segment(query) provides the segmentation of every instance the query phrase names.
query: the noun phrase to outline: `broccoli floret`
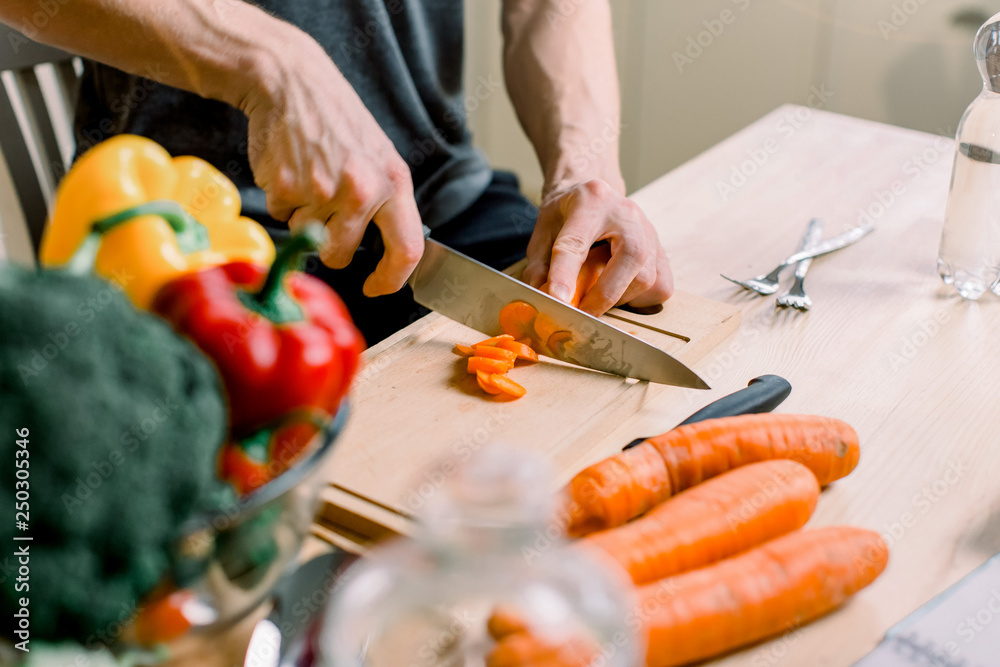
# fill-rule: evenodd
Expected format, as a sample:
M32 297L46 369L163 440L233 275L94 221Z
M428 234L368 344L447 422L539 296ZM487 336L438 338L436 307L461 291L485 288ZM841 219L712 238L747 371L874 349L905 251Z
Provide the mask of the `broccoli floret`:
M0 561L0 615L10 620L22 595L30 599L31 639L74 640L87 645L114 642L143 595L171 576L171 547L182 523L196 513L217 506L226 488L216 477L217 453L226 436L227 412L219 373L204 355L153 315L136 310L114 285L95 278L74 276L58 271L35 272L13 266L0 266L0 470L0 543L30 545L30 591L15 591L16 567L8 549ZM30 520L27 531L16 529L15 516L17 429L28 429ZM12 542L14 535L32 535L31 543Z

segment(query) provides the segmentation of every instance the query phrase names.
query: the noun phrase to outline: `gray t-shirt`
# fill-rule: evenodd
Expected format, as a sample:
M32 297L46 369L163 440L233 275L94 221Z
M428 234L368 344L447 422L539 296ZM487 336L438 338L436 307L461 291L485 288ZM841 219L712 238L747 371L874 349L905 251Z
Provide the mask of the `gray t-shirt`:
M474 202L488 185L492 173L483 155L473 147L466 124L462 90L463 0L254 0L253 4L309 33L327 52L410 166L419 211L425 223L433 228L453 218ZM86 62L76 120L76 132L81 152L101 139L124 132L150 137L175 155L196 155L214 164L240 187L245 214L266 222L267 218L263 192L255 187L247 156L247 119L235 108L93 62Z

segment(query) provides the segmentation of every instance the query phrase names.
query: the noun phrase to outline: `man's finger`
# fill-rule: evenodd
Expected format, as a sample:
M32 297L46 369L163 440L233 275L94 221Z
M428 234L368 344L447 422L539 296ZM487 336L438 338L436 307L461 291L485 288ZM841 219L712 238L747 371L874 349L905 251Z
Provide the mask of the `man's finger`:
M526 250L526 265L521 279L532 287L539 288L547 282L552 245L554 239L552 219L555 215L550 207L543 207L540 212Z
M656 232L651 225L646 225L646 231L647 240L644 249L645 259L638 273L615 305L621 305L632 302L656 286L659 266L658 262L661 256L665 258L665 254L660 243Z
M580 309L598 317L617 304L645 265L648 250L642 240L627 238L612 240L612 252L611 259L593 287L581 301Z
M378 207L348 215L340 209L339 203L334 200L334 209L326 221L329 239L321 256L324 263L332 268L339 269L346 267L352 260L362 240L369 223L377 213Z
M670 298L674 291L672 272L666 252L660 247L657 258L657 277L653 285L645 292L637 296L628 303L639 308L661 304Z
M548 294L568 303L572 298L580 271L592 244L597 240L603 215L597 211L587 211L574 206L567 214L566 220L552 244L548 275Z
M364 294L370 297L393 293L402 287L419 262L424 250L423 228L413 195L398 195L389 199L375 214L373 220L380 230L385 246L385 252L374 271L365 282L363 289Z
M268 215L275 220L283 222L289 221L294 214L298 210L296 206L290 203L280 202L275 198L266 193L265 205Z

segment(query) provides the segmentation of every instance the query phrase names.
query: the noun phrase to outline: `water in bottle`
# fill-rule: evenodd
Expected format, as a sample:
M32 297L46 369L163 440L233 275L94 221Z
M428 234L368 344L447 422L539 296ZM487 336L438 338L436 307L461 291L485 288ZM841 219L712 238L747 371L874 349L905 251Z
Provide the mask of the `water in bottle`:
M976 34L974 52L984 83L983 90L967 109L959 125L956 140L956 151L938 260L939 275L946 284L952 285L964 299L978 299L988 288L1000 296L1000 12L986 22Z

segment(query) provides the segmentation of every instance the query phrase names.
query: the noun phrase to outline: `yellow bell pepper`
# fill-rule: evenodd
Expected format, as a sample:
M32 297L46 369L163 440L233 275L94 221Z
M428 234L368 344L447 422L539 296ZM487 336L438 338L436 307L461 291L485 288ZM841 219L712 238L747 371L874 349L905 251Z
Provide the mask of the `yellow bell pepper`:
M51 217L42 240L40 255L41 265L88 268L119 285L139 307L148 308L160 287L184 273L233 261L247 261L268 266L276 256L273 243L263 227L251 219L240 216L241 202L238 190L232 182L206 161L190 156L172 158L166 150L150 139L132 135L120 135L102 142L85 153L71 168L59 186Z

